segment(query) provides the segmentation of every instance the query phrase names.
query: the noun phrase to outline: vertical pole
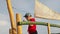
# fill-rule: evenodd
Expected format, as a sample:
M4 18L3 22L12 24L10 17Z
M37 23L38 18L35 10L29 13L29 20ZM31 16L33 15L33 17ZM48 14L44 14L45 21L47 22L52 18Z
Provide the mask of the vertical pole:
M17 26L17 34L22 34L22 25L18 25ZM20 23L21 21L21 14L16 14L16 19L17 25L19 21Z
M16 34L16 24L14 20L14 13L12 9L11 0L6 0L7 4L7 6L10 18L11 24L12 34Z
M9 29L9 34L12 34L12 29Z
M50 24L49 22L47 27L48 29L48 34L52 34L50 32Z

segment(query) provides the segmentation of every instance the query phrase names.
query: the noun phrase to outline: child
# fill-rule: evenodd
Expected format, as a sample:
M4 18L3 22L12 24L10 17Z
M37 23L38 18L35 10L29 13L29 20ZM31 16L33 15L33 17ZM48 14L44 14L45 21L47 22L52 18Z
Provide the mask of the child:
M28 33L31 34L37 34L36 25L35 24L31 25L33 24L29 25L28 26ZM35 22L35 18L32 18L32 15L30 13L26 13L24 17L29 21L34 22Z

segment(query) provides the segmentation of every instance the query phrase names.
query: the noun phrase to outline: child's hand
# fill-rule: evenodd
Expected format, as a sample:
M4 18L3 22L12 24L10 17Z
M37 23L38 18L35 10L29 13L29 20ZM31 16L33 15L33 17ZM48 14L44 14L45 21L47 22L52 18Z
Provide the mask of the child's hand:
M29 25L32 26L34 25Z
M33 26L33 24L30 24L30 26Z

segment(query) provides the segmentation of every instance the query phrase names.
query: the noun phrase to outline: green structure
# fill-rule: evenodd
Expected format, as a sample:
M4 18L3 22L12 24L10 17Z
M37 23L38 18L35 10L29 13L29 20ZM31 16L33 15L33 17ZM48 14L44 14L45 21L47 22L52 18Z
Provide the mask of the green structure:
M31 24L42 25L47 26L48 24L49 23L41 22L35 22L31 23L30 21L26 22L19 22L18 25L26 25ZM60 28L60 25L54 24L50 24L51 27L56 27Z
M60 34L60 33L50 33L53 34Z

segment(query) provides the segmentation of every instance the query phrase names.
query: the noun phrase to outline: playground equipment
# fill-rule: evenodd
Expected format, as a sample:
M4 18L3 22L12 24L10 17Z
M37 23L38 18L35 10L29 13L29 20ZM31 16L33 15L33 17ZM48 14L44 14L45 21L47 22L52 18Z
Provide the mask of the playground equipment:
M12 34L12 29L9 29L9 34Z
M22 25L17 25L17 34L22 34ZM21 14L16 14L16 23L19 24L17 23L21 22Z
M20 25L25 25L32 24L41 25L48 26L48 23L44 22L36 22L32 23L28 21L29 22L21 22L17 24ZM50 24L51 27L55 27L60 28L60 25L54 24Z
M10 17L11 24L12 34L15 34L16 32L16 24L14 18L14 13L12 9L12 6L10 0L6 0L7 4L8 10Z
M21 15L20 14L16 14L16 23L14 20L14 12L13 12L10 0L6 0L7 4L8 10L10 17L11 25L11 29L9 29L9 34L22 34L22 25L34 24L38 25L42 25L47 26L48 30L48 34L51 34L50 29L50 25L52 27L56 27L60 28L60 25L47 23L43 22L37 22L33 23L27 22L22 22L21 19Z

